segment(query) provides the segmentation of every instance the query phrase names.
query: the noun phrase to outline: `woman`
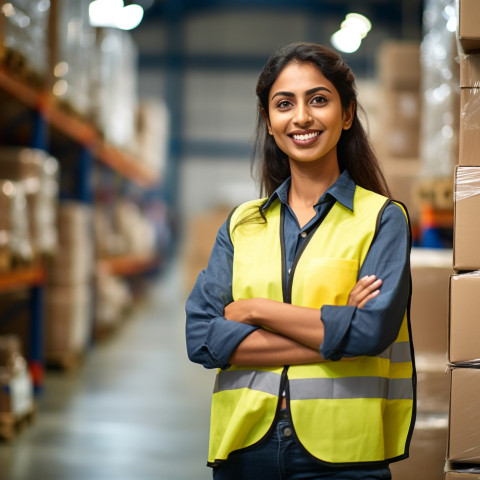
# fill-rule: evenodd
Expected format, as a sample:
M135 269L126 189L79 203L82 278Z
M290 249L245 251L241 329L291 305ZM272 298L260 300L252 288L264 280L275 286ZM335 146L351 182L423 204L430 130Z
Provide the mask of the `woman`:
M234 210L220 230L207 268L201 272L188 300L186 332L189 358L209 368L219 368L213 394L208 466L212 466L214 479L391 479L389 463L407 457L415 416L415 375L408 312L410 289L410 236L406 209L388 199L388 189L357 114L356 92L353 73L337 54L317 44L297 43L282 48L268 60L257 82L258 112L256 149L263 199L245 203Z

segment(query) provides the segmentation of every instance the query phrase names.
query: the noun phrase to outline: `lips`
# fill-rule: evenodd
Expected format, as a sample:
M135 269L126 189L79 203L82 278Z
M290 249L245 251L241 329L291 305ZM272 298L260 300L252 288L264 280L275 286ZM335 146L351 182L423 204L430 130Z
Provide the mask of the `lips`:
M300 145L307 146L305 145L310 145L316 141L322 132L317 130L312 130L308 131L298 131L290 133L289 136L295 144Z

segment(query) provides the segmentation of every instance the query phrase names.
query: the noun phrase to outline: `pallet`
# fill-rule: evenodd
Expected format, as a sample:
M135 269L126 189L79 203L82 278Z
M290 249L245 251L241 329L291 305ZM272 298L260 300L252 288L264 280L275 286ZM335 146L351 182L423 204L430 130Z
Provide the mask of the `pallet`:
M22 415L16 415L12 412L0 412L0 439L10 441L17 437L22 430L33 423L35 417L36 411L35 407L33 405L30 411Z

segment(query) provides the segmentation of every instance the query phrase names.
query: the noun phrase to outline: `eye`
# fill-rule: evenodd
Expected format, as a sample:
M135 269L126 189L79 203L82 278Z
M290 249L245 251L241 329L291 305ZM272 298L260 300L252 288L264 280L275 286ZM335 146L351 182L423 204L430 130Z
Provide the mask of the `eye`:
M290 101L286 100L281 100L281 101L277 103L276 107L279 109L287 109L292 106L292 103Z
M315 96L312 100L311 102L314 104L318 104L321 105L327 103L327 99L323 96Z

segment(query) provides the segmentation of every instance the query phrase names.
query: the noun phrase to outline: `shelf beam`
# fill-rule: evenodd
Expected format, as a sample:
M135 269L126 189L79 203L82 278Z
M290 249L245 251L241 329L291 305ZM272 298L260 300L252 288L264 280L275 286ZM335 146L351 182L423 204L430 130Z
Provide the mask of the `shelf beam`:
M6 273L0 274L0 292L16 290L22 288L34 287L43 285L46 281L46 271L44 266L37 266L36 267L22 268L15 269Z
M127 276L142 274L153 270L159 266L160 262L159 258L156 256L145 256L127 255L129 256L124 256L101 259L98 262L98 273L107 273L112 275Z
M96 127L90 123L62 110L53 96L44 91L31 87L22 79L9 72L4 66L0 66L0 88L27 107L39 112L48 124L75 142L92 151L95 158L127 179L132 181L143 187L154 187L160 180L157 173L138 162L134 155L112 145L104 140Z

